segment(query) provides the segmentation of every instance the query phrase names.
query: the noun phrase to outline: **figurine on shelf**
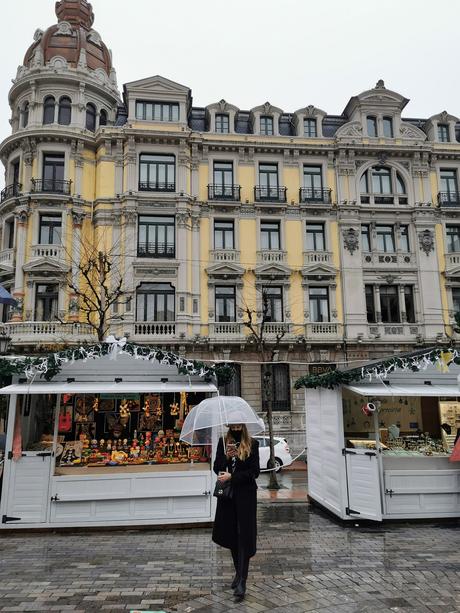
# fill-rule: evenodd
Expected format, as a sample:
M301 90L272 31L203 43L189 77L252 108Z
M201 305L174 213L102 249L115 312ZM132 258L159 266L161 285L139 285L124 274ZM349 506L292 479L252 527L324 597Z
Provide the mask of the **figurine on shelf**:
M145 417L150 417L151 413L151 400L147 395L145 398L144 405L143 409Z
M119 412L120 423L124 426L128 423L130 415L130 410L129 405L126 399L122 399L124 400L120 403Z
M97 413L99 409L99 398L94 398L94 400L92 406L92 410Z

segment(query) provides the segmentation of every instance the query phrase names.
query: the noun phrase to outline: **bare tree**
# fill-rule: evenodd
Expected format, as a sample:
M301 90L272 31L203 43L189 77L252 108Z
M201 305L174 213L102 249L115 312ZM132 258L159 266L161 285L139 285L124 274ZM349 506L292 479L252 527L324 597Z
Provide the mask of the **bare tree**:
M262 363L262 393L263 405L267 406L266 414L269 432L270 454L269 467L271 468L269 480L269 489L280 489L275 470L275 460L273 430L273 363L278 353L281 341L285 334L284 330L276 334L274 339L268 339L266 332L267 324L271 319L270 305L266 291L262 290L262 310L260 315L253 309L249 306L245 305L242 310L245 317L244 324L250 332L252 339Z
M84 315L87 323L94 329L99 341L103 341L106 337L110 324L113 305L120 302L126 293L123 289L123 280L115 264L115 257L111 250L105 250L97 246L93 248L85 244L81 259L76 263L77 275L72 277L68 284L78 302L78 311Z

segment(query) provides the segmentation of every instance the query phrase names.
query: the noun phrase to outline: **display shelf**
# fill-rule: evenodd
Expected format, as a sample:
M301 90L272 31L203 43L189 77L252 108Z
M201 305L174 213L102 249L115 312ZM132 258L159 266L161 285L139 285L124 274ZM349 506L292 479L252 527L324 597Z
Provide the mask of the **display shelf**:
M166 473L191 472L210 471L210 464L206 462L190 464L182 463L147 465L131 465L109 466L76 466L56 467L55 472L55 477L64 476L79 477L84 478L90 475L116 475L125 476L132 473L149 473L153 472Z

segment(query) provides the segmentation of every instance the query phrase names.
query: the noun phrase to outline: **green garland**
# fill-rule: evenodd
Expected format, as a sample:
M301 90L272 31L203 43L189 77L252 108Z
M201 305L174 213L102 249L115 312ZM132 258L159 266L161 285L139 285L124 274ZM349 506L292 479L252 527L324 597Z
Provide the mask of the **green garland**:
M361 381L366 379L370 380L374 379L385 378L397 369L408 371L417 372L431 364L441 364L441 366L446 368L453 363L460 365L460 352L452 346L440 348L434 348L417 353L393 357L367 366L344 371L336 370L319 375L306 375L298 379L294 385L295 389L299 389L303 387L309 389L321 387L331 389L341 385L347 385L351 383Z
M115 343L105 342L92 345L82 345L78 348L68 349L43 356L8 358L0 357L0 377L6 378L15 375L25 374L28 379L32 379L38 376L48 381L52 380L61 370L63 366L81 360L85 361L104 357L113 353L128 354L135 358L175 366L179 374L188 375L198 375L206 381L216 380L218 385L225 385L233 379L235 370L230 364L224 363L209 365L201 361L183 358L171 352L167 352L156 348L126 342L116 341Z

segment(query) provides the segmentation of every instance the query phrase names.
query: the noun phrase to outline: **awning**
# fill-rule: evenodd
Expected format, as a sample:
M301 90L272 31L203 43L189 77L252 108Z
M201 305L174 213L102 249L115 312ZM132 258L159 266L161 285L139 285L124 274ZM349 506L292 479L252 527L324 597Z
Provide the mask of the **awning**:
M202 382L198 383L162 382L155 381L149 382L122 382L117 383L112 381L110 382L69 382L41 382L14 384L8 386L0 389L0 394L8 395L19 394L72 394L76 393L83 394L97 394L101 393L108 394L165 393L171 393L184 391L190 393L197 392L216 393L217 389L214 384Z
M359 395L372 397L379 396L408 396L431 397L460 397L460 388L456 385L428 385L424 384L402 385L387 385L383 384L364 384L343 386L345 388Z

